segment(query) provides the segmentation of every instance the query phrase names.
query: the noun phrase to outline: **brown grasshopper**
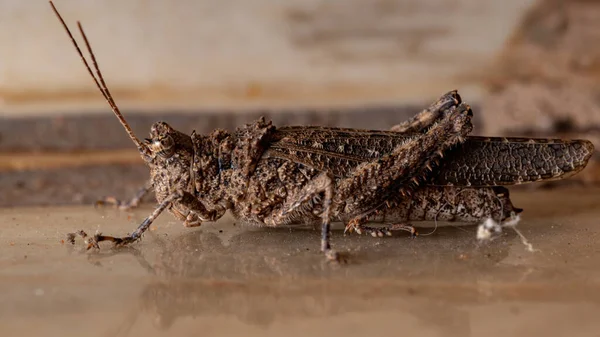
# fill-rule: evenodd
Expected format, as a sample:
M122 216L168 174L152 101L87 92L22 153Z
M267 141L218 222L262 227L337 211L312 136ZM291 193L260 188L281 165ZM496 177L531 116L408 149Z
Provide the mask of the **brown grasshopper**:
M207 135L185 134L160 121L152 125L149 138L142 141L136 137L122 115L105 83L89 42L79 21L78 26L94 66L95 74L58 11L50 2L100 91L138 149L142 158L150 168L150 181L131 203L113 202L125 208L136 204L150 189L154 190L158 205L134 232L124 237L97 235L90 239L88 248L98 246L98 242L109 240L120 246L138 241L157 216L167 209L187 227L199 226L202 222L215 221L229 211L240 221L253 225L274 227L288 224L321 222L321 249L331 260L338 257L330 244L330 223L337 220L347 223L346 230L369 231L379 235L393 229L415 231L405 221L436 220L475 221L492 216L503 219L520 210L512 206L506 189L498 186L564 178L583 170L593 151L593 144L584 140L570 140L467 137L472 129L472 111L455 90L447 93L413 118L387 131L298 126L277 128L263 119L241 127L232 133L218 129ZM395 223L380 232L365 225L371 219Z

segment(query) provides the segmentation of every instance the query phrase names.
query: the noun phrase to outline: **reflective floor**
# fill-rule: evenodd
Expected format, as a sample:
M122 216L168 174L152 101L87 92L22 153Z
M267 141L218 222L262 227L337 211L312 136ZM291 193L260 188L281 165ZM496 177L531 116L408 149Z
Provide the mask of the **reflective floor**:
M514 205L525 208L519 228L538 252L529 252L517 234L508 228L502 236L487 244L479 244L475 238L476 226L437 228L433 234L412 240L402 233L382 239L334 232L333 243L338 250L349 254L348 265L327 264L319 252L319 232L312 229L256 229L238 225L230 218L194 229L184 228L167 213L160 217L144 240L128 249L113 250L108 243L98 252L86 252L81 239L73 246L63 242L66 232L83 229L90 233L99 230L106 234L124 234L131 231L151 210L151 204L131 213L88 206L57 208L0 209L0 327L2 336L218 336L235 334L247 336L535 336L600 336L600 235L600 189L572 187L568 189L512 191ZM428 234L434 228L420 228L420 234Z

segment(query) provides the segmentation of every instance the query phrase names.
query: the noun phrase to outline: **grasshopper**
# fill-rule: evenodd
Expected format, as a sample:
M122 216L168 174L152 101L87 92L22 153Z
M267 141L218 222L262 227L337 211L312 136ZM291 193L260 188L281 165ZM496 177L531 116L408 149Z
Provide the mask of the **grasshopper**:
M321 224L321 250L328 259L337 260L339 256L330 246L331 221L344 221L347 231L370 232L377 236L395 229L414 231L405 221L435 220L441 212L441 220L476 221L492 216L503 219L521 210L513 207L506 189L501 186L565 178L583 170L593 151L592 143L585 140L572 140L470 137L473 113L471 107L464 102L456 90L444 94L430 106L411 119L387 131L324 127L294 126L278 128L263 119L240 127L234 133L218 129L207 135L181 133L163 121L152 124L149 138L141 140L135 135L125 120L106 85L90 44L79 21L78 26L94 67L93 71L63 19L50 0L52 8L64 27L92 78L150 169L150 180L130 204L111 200L124 208L135 206L144 194L153 189L159 206L130 234L121 238L97 234L88 241L88 249L103 241L110 241L119 246L136 242L163 211L168 210L187 227L199 226L204 222L216 221L229 211L241 222L253 225L273 227L292 224L317 222ZM365 225L371 219L393 223L381 232ZM449 203L451 210L443 209Z

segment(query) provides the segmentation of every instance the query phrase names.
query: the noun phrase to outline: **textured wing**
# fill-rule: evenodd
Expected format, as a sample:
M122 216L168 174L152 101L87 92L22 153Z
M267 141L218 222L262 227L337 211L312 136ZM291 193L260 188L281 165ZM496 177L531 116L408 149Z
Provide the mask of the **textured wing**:
M440 164L439 169L431 180L433 184L442 185L470 186L511 185L531 182L564 179L577 173L585 167L594 151L594 147L592 143L586 140L570 140L548 139L487 137L468 137L465 143L448 153Z
M543 139L467 137L466 141L460 146L447 152L439 166L432 174L429 185L484 186L512 185L530 182L561 179L573 175L585 167L594 149L590 141L582 140L567 140ZM337 177L345 177L361 163L373 160L388 153L411 137L411 135L390 131L384 131L321 127L281 127L275 132L273 141L263 156L288 159L323 171L327 171Z

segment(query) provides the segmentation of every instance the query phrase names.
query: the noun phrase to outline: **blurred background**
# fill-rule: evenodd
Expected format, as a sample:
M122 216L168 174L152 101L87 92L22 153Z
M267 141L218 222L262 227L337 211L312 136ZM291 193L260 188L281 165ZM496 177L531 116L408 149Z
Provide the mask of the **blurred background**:
M342 1L310 0L271 1L263 0L194 1L122 0L88 1L58 0L54 2L77 37L76 20L81 21L93 46L109 88L137 134L145 137L153 121L164 120L185 132L207 132L217 127L230 129L263 115L274 120L276 125L297 124L328 125L384 129L401 122L449 90L456 89L475 109L475 134L591 138L598 147L600 56L600 1L444 0L415 1L403 0ZM0 206L91 202L102 194L131 195L148 175L126 135L93 84L47 1L1 0L0 5L0 128ZM576 178L590 184L596 181L594 163Z
M108 207L95 208L91 205L103 195L129 200L148 178L149 171L98 91L46 0L0 0L0 334L7 336L153 336L178 335L311 336L411 336L600 336L599 190L597 157L576 177L550 184L532 184L510 187L513 205L525 209L519 228L508 228L488 243L478 241L479 224L420 228L421 238L412 241L404 232L382 240L333 231L335 250L351 253L350 263L340 268L326 263L319 249L320 231L249 227L227 215L217 223L204 223L200 228L186 229L168 213L158 217L140 243L116 251L106 245L88 252L80 237L70 246L66 234L78 229L118 236L133 231L155 207L149 198L141 208L127 213ZM264 115L278 125L322 125L386 129L408 118L454 88L474 110L474 135L585 138L600 146L600 1L584 0L114 0L54 0L79 42L76 21L82 22L115 99L139 138L147 136L152 123L162 119L183 132L207 133L216 128L232 129Z

